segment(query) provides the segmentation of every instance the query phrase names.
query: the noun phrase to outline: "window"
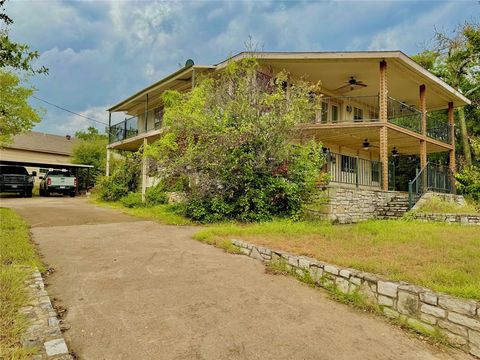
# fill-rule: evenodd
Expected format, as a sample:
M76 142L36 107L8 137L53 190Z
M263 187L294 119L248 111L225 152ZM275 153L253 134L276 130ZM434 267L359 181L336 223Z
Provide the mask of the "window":
M321 113L321 123L327 123L328 119L328 102L322 102Z
M44 174L48 172L50 170L46 168L40 168L39 171L39 173Z
M378 162L372 162L371 165L371 174L372 182L380 182L380 163Z
M163 107L159 107L161 108L156 108L154 111L154 128L157 129L161 128L162 127L163 119L163 111L164 111Z
M344 155L341 155L341 171L344 172L356 173L357 163L357 158Z
M338 117L339 109L338 105L333 105L332 103L331 108L331 122L333 123L337 123L338 121Z
M363 109L355 107L353 108L354 112L354 121L359 121L363 120Z

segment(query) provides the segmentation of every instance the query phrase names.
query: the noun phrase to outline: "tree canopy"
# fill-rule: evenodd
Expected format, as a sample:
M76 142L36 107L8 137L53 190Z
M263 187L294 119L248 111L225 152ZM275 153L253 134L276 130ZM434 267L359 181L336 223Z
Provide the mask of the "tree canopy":
M35 90L31 87L21 86L20 78L16 74L0 69L0 86L1 90L0 103L0 146L7 144L12 140L12 136L22 132L31 130L35 124L41 121L40 113L29 105L28 100Z
M459 126L458 138L461 152L465 159L465 163L467 166L472 164L472 150L471 141L473 136L480 136L480 28L478 24L471 22L467 22L456 28L452 34L448 34L436 31L432 47L415 56L414 59L421 65L436 75L455 88L459 90L466 96L472 100L472 105L457 109L457 122Z

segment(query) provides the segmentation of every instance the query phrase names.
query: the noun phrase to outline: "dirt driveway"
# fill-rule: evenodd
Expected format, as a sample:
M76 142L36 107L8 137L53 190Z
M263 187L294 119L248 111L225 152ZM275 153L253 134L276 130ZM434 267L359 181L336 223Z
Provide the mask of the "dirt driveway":
M31 199L0 199L0 205L15 208L32 226L32 233L46 262L57 270L48 280L50 295L60 299L68 309L66 319L72 328L65 334L70 347L80 359L320 359L471 359L464 354L443 352L416 339L380 319L329 300L321 290L312 289L290 278L265 274L263 265L250 258L227 254L215 248L190 239L196 228L167 226L130 217L111 210L97 207L80 198L35 198Z

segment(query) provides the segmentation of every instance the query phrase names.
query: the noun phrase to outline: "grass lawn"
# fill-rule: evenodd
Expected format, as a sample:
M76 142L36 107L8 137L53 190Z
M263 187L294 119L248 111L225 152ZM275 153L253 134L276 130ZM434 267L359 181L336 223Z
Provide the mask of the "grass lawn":
M467 203L464 205L459 205L453 202L443 200L439 197L432 197L425 202L418 210L419 212L430 213L449 213L472 214L479 214L480 210L475 206L479 204Z
M193 225L194 223L179 213L174 205L157 205L150 207L128 208L124 206L119 202L107 202L94 198L91 200L94 204L120 210L126 214L156 221L163 224L172 225Z
M195 236L197 240L221 245L226 240L236 238L275 249L312 257L322 261L384 275L386 278L405 281L464 298L480 300L480 227L398 220L394 221L370 221L349 225L332 225L320 222L295 222L283 220L247 225L231 224L214 225L199 231Z
M28 303L28 295L25 289L25 282L31 272L22 266L37 266L42 272L44 268L30 241L28 225L11 209L0 208L0 359L29 359L32 352L21 348L19 340L27 325L27 321L23 315L18 313L19 308Z

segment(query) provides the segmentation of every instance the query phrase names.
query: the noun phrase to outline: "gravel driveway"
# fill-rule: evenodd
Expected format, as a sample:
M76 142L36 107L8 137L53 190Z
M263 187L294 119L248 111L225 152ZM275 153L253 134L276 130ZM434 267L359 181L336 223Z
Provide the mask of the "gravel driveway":
M168 226L134 218L112 210L98 207L81 198L35 198L31 199L0 199L1 206L12 207L31 224L34 241L38 243L45 261L57 270L48 279L50 295L58 299L68 309L66 319L72 328L64 334L70 348L82 359L323 359L472 359L467 355L439 350L390 325L382 319L331 301L322 290L310 288L291 278L265 274L263 265L250 258L227 254L218 249L192 240L191 235L197 230L193 227Z

